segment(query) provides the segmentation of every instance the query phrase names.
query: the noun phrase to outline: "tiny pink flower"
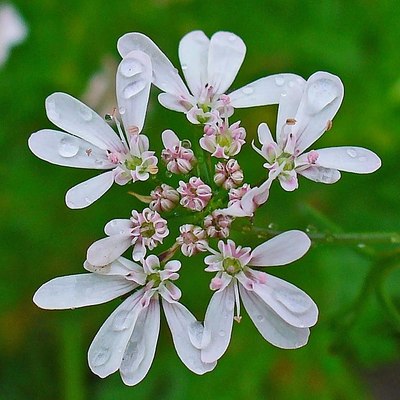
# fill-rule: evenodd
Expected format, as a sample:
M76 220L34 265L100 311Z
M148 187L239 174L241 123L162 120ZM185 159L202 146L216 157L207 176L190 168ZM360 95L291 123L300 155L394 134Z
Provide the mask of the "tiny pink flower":
M104 230L108 237L98 240L90 246L87 252L87 260L91 265L98 266L103 266L109 264L122 255L129 247L133 246L133 259L137 261L141 260L146 254L146 248L151 250L163 242L164 238L168 236L169 232L167 225L167 221L161 217L159 213L146 207L141 213L133 209L131 219L115 219L107 223Z
M175 208L179 201L179 193L175 189L170 186L166 184L162 184L162 185L155 188L150 194L152 200L149 205L150 209L159 212L168 212Z
M223 239L221 238L226 238L229 236L230 228L233 219L231 216L223 214L217 211L213 211L211 215L206 216L204 220L204 227L209 237L218 238Z
M241 186L242 187L236 188L234 188L230 189L229 194L228 192L229 198L228 207L241 200L242 198L251 188L249 184L246 183Z
M172 130L165 130L162 134L162 138L163 144L165 148L162 151L161 156L166 165L167 169L171 172L177 174L186 174L190 172L196 163L197 161L192 150L183 146L182 147L182 143L177 136Z
M243 181L243 172L238 163L235 159L230 159L227 163L220 162L215 165L215 170L214 181L217 185L222 187L227 190L234 188L240 185Z
M180 204L184 207L194 211L202 211L206 207L212 196L212 191L210 187L206 184L198 177L191 177L188 183L181 181L179 183L179 187L177 190L181 195Z
M181 246L181 251L185 256L190 257L200 252L207 251L208 246L207 237L206 233L204 229L198 226L190 224L186 224L179 227L180 235L177 239L177 243Z
M244 128L240 126L240 121L239 121L229 126L224 122L213 126L206 126L204 130L204 135L200 140L200 144L203 149L211 153L213 157L227 159L239 153L243 144L245 143L246 132Z

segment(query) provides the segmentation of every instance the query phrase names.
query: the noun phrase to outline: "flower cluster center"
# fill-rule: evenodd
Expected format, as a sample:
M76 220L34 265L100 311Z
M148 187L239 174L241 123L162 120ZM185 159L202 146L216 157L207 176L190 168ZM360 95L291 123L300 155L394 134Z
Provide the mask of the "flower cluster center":
M242 266L239 260L235 258L228 257L223 260L223 267L226 273L233 276L240 272L242 270Z

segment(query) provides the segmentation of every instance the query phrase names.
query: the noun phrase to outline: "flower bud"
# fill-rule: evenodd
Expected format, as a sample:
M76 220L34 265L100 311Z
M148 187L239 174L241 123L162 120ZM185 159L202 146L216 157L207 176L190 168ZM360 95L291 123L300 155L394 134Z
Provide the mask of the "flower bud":
M176 239L178 244L181 246L181 250L184 255L190 257L195 254L199 252L203 252L207 250L208 243L206 239L206 234L205 230L198 226L190 224L185 224L179 228L180 232L180 236Z
M179 193L175 189L170 186L166 184L162 184L162 185L155 188L150 194L152 200L149 205L150 209L154 210L158 212L168 212L175 208L179 201Z
M188 183L181 181L179 183L179 187L177 190L181 195L180 204L184 207L194 211L202 211L207 205L212 196L212 191L210 187L203 182L200 178L196 177L191 177Z
M227 190L234 188L241 184L243 180L243 172L240 167L237 161L231 158L226 164L221 162L216 164L215 169L214 181L217 185L222 187Z

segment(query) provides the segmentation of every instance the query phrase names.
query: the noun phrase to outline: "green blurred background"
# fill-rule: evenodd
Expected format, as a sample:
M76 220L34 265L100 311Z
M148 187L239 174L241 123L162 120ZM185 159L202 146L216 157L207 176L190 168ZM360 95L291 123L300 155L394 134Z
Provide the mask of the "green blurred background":
M23 44L13 49L10 59L0 70L1 213L0 346L0 399L80 400L143 399L276 399L280 400L339 399L400 399L399 307L400 303L398 257L390 255L399 247L397 236L381 244L350 243L346 245L333 242L316 243L306 257L290 266L271 271L305 290L319 304L320 321L312 330L309 344L300 350L286 351L274 348L263 340L245 314L240 324L235 324L230 348L213 372L200 377L189 372L176 356L167 327L163 321L155 361L146 379L136 387L125 387L117 373L103 380L92 374L87 365L86 354L92 338L118 302L79 310L51 312L37 309L31 301L34 292L41 284L56 276L81 272L86 250L92 242L103 237L103 225L112 218L126 218L132 208L142 206L127 193L127 187L116 187L87 210L76 211L66 209L63 193L75 184L93 175L92 171L76 170L49 165L33 156L28 150L27 139L36 130L53 127L45 116L44 101L49 94L61 90L81 99L87 90L89 79L106 64L111 71L118 61L116 41L124 32L139 31L151 36L178 67L177 48L180 38L190 30L201 29L209 35L219 30L229 30L241 36L247 45L247 55L233 88L272 73L293 72L307 77L319 69L340 75L346 90L344 101L331 130L319 141L318 146L355 145L371 148L382 157L383 167L373 175L344 175L336 185L328 186L302 180L296 193L284 193L277 185L273 187L270 200L256 220L257 225L282 230L297 228L311 232L400 232L398 155L400 151L400 25L398 21L399 5L397 1L234 1L150 0L146 1L26 1L13 1L29 27L29 35ZM185 260L179 285L183 292L182 302L201 320L211 293L207 286L212 275L203 272L202 257ZM182 115L162 109L153 90L144 132L150 136L153 150L161 147L160 132L166 128L174 129L181 137L199 134ZM249 141L253 138L258 124L267 120L274 127L275 107L262 107L250 110L239 110L235 115L247 129ZM239 158L250 183L259 181L262 162L248 147ZM243 244L254 245L262 241L256 237L239 238Z

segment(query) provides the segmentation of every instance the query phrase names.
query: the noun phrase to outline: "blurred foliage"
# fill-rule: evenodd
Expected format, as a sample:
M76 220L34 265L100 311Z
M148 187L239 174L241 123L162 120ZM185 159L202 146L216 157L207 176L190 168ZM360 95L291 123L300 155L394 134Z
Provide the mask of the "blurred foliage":
M315 299L320 308L320 321L312 330L309 344L300 350L285 351L274 348L263 340L246 316L235 326L230 348L213 373L200 377L188 371L177 358L167 327L163 324L154 363L146 379L135 388L125 387L117 374L103 380L93 375L86 364L86 352L97 330L118 302L74 311L48 312L37 309L31 301L34 291L43 283L56 276L81 272L87 246L103 235L102 228L107 221L116 217L127 218L130 209L141 206L127 192L127 187L117 187L88 209L77 211L67 209L63 201L65 191L94 173L49 165L30 154L26 143L31 132L51 126L45 115L44 100L51 92L64 91L81 98L90 77L101 68L105 56L117 61L116 40L128 31L141 31L154 39L177 66L177 43L186 32L202 29L209 35L219 30L233 31L244 39L248 49L245 61L233 88L271 73L292 72L306 77L318 70L325 70L341 76L346 89L345 99L330 132L320 139L318 146L357 145L373 149L383 160L383 167L373 175L360 176L345 174L337 184L328 186L302 180L298 192L285 194L276 184L262 214L257 216L256 225L284 230L295 228L329 232L333 224L345 232L400 232L398 155L400 150L399 118L400 104L400 30L397 1L273 1L249 0L245 2L176 0L118 1L95 0L91 1L13 1L29 25L29 38L14 50L8 62L0 69L1 149L0 240L2 261L0 287L0 399L23 399L107 400L128 398L143 399L264 399L295 400L372 399L373 389L365 378L366 371L374 371L390 363L399 363L399 326L378 294L384 292L394 310L400 306L398 261L379 255L396 251L397 243L380 244L362 252L363 244L346 246L328 243L316 244L306 257L287 268L273 269L274 273L301 287ZM207 287L211 276L203 272L202 256L185 261L180 282L184 302L201 320L211 294ZM145 128L155 150L161 147L160 132L168 126L182 136L196 133L182 115L162 109L157 103L154 89ZM274 124L275 107L262 107L249 110L239 110L236 115L247 129L249 143L261 121ZM259 182L262 162L251 163L252 150L248 149L239 158L250 182ZM242 244L258 245L261 239L246 237Z

